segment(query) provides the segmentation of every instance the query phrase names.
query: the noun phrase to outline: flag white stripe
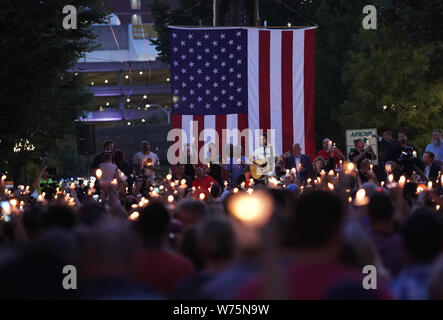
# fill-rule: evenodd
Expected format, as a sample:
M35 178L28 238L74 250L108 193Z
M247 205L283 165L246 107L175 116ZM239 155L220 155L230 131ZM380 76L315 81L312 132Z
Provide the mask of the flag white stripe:
M226 129L230 130L227 137L227 143L232 143L235 147L238 143L238 136L237 132L238 132L238 114L228 114L226 117ZM237 130L233 131L231 130L236 129L237 129Z
M259 78L258 74L259 38L259 29L248 29L248 50L247 54L248 58L248 128L250 129L249 142L249 156L253 153L255 141L253 133L257 129L259 129Z
M293 120L294 140L294 144L299 143L304 151L305 149L304 110L304 42L305 32L304 28L299 30L294 30L293 35Z
M190 143L192 143L192 135L191 126L193 119L193 115L182 115L182 129L183 131L186 135L186 137L183 137L183 141L185 144Z
M208 150L208 146L211 142L212 143L216 144L216 130L215 132L216 124L216 115L205 115L204 118L204 151L205 159L208 155L209 149Z
M277 155L282 153L282 93L281 74L282 67L281 62L282 51L281 53L282 39L282 31L271 31L270 34L270 129L274 130L273 138L275 139L274 145Z

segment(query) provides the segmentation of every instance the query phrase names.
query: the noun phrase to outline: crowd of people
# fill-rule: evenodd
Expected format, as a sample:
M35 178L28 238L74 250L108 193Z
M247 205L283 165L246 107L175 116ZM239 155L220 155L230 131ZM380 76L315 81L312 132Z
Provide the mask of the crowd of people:
M151 151L149 141L143 141L131 164L127 162L123 151L114 149L113 141L105 141L103 151L96 156L91 166L91 177L59 180L44 166L33 186L7 186L5 174L1 178L0 193L2 213L0 224L0 298L7 299L323 299L443 299L443 142L441 130L435 129L422 157L408 143L406 132L399 132L397 141L388 130L382 137L376 136L381 148L380 158L364 140L355 140L355 147L347 156L329 139L324 139L322 147L313 160L303 153L300 144L295 144L291 152L277 157L271 176L256 176L256 163L247 165L244 158L223 160L211 154L205 164L180 163L170 167L168 174L161 174L159 156ZM63 286L65 266L75 266L78 281L68 289ZM375 266L376 274L368 289L365 285L365 266ZM228 146L231 151L238 147Z

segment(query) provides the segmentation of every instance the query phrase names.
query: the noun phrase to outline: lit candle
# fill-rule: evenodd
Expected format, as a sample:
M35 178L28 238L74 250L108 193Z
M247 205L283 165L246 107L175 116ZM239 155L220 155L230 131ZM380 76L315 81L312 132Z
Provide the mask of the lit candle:
M243 188L244 190L245 186L245 182L242 182L241 184L241 188Z
M425 186L421 184L422 185L418 185L416 190L416 194L418 194L424 191L425 190Z
M350 162L347 164L347 171L349 172L354 170L355 168L355 167L354 163Z
M174 196L173 195L169 195L168 198L168 202L171 203L174 201Z
M427 185L427 189L431 191L433 187L433 185L432 181L429 181Z
M166 178L168 181L172 179L172 175L171 174L167 174L166 177Z
M117 185L118 183L118 182L116 178L114 178L111 182L112 185Z
M330 170L328 174L330 175L328 176L334 176L334 171L332 170Z
M291 171L291 172L294 176L296 173L296 168L292 168Z
M139 217L139 213L138 211L134 211L134 212L130 214L129 219L133 221L138 219Z
M328 183L328 187L331 191L335 189L334 185L332 183Z
M234 188L233 191L233 193L238 193L239 189L238 188Z
M199 195L199 199L202 200L206 199L205 198L205 194L204 193L200 193Z
M402 175L399 180L399 184L400 186L404 186L404 185L406 181L406 180L405 176Z
M10 205L14 207L16 207L18 203L19 202L15 199L11 199L10 201Z
M393 174L390 174L388 177L388 179L389 183L393 183L394 178Z
M373 164L371 162L370 167L370 171L373 171Z
M355 200L354 201L354 205L357 206L364 206L368 204L369 203L369 199L366 195L366 191L363 189L359 189L356 194Z
M238 194L232 197L228 203L228 211L236 218L243 223L248 226L254 227L258 227L264 225L268 221L272 214L273 202L269 195L260 191L258 191L251 194L246 193L242 194Z
M101 169L97 169L96 171L96 175L99 180L101 178L103 173Z

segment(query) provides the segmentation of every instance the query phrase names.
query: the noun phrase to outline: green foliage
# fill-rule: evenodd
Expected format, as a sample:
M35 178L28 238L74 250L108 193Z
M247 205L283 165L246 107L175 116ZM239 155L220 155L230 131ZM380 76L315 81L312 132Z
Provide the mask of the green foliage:
M380 3L381 8L378 29L374 32L362 30L359 34L359 47L351 53L351 57L345 68L343 79L344 84L349 87L348 95L342 106L341 119L343 127L374 127L396 131L401 129L406 131L411 142L422 152L429 141L432 129L442 125L443 113L443 75L441 68L443 43L436 32L435 25L442 24L434 13L443 11L443 3L435 1L425 1L421 2L386 0ZM434 23L428 19L435 19Z
M165 62L169 62L168 33L168 25L185 25L189 26L208 25L212 25L212 1L201 2L196 0L178 0L178 8L175 10L170 10L169 6L161 0L153 0L153 1L150 7L154 18L154 28L158 34L158 39L150 39L150 42L156 46L156 50L160 53L160 59Z
M316 129L317 147L321 146L321 140L325 137L330 137L343 148L345 140L344 132L346 128L375 127L379 129L406 130L412 143L417 146L420 152L429 141L430 132L433 127L441 127L443 91L442 77L443 53L441 37L443 4L442 0L314 0L310 2L283 0L282 2L299 13L299 15L273 0L260 0L260 15L261 21L267 20L269 26L286 26L289 21L293 26L310 25L301 15L316 23L315 82ZM200 18L204 25L211 25L212 14L210 6L212 1L206 1L203 6L190 10L195 1L180 1L178 9L172 12L158 0L151 6L156 15L156 28L160 35L156 44L163 56L164 61L168 61L168 45L167 24L197 25ZM378 30L362 30L363 7L369 4L376 5L378 16Z
M43 1L27 0L3 0L0 15L0 28L4 31L0 41L1 48L0 53L0 80L3 85L0 88L0 157L1 164L8 164L13 176L21 170L10 166L23 166L29 161L35 161L44 156L55 147L55 141L73 132L74 122L88 106L91 96L83 87L81 79L68 72L83 53L91 50L93 35L89 26L93 23L101 22L104 15L103 0L73 0L68 3L76 7L78 20L77 29L66 30L61 26L65 14L61 11L67 3L61 0L47 0ZM18 139L28 139L35 147L37 151L14 153L13 148Z

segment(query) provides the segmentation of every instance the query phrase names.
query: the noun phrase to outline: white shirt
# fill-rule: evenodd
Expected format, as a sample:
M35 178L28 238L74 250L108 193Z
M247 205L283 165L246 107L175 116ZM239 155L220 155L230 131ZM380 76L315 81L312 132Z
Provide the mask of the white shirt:
M425 166L425 171L424 169L425 176L429 178L429 176L431 165L427 166Z
M156 167L159 163L159 159L157 155L151 151L147 154L146 154L142 152L137 152L134 156L133 160L133 164L138 166L140 171L141 173L142 171L144 162L150 159L152 160L152 164ZM154 176L155 178L155 174L154 172Z
M117 166L113 163L109 162L104 162L100 164L99 167L102 171L102 175L100 179L100 181L107 183L110 183L115 177L116 179L116 171L118 176L118 170Z

